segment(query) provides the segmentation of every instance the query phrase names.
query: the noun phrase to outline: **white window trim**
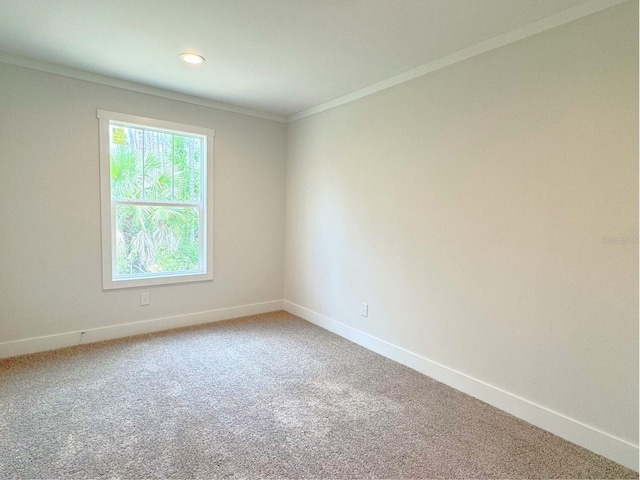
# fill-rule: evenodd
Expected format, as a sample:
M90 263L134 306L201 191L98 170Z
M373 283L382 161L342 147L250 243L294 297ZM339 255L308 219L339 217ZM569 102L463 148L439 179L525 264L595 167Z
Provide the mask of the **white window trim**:
M189 282L213 280L213 210L212 206L213 194L213 142L215 134L214 130L206 128L102 110L96 110L99 121L100 168L102 260L103 290L173 284ZM201 260L204 266L204 273L199 273L172 274L168 275L151 274L133 279L114 279L113 274L115 270L115 247L116 241L113 226L115 222L113 204L111 196L111 185L109 125L110 121L150 127L157 129L180 133L201 135L205 136L206 160L203 166L203 176L206 180L206 198L204 204L205 229L206 234L202 240Z

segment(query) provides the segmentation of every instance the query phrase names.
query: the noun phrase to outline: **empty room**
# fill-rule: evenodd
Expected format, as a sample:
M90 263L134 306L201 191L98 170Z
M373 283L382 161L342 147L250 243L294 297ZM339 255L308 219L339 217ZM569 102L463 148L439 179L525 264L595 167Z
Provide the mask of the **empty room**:
M145 478L414 479L638 478L639 395L638 158L638 0L279 0L90 1L0 0L0 479Z

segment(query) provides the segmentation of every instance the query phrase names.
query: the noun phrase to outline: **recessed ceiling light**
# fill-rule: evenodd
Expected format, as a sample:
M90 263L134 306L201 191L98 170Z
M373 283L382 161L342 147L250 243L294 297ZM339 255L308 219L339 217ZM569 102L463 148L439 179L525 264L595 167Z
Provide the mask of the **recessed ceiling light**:
M189 52L185 52L180 54L180 58L187 63L194 64L201 64L206 60L202 56L195 53Z

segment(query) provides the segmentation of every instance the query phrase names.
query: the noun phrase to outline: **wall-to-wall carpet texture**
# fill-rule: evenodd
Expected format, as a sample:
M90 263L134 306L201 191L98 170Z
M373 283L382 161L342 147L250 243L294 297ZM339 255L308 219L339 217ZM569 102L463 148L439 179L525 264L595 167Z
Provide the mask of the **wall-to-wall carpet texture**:
M0 478L153 478L258 478L638 478L638 474L352 343L283 311L252 317L0 360Z

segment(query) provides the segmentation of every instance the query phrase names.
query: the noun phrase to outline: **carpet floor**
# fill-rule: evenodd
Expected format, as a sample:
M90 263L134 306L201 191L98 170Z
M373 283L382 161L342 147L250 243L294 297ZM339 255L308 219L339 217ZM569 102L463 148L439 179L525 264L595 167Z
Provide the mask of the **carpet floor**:
M283 311L234 320L0 360L0 479L23 478L435 478L639 478L636 473L425 376L367 350Z

